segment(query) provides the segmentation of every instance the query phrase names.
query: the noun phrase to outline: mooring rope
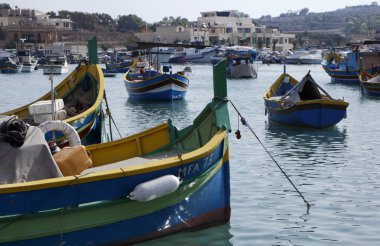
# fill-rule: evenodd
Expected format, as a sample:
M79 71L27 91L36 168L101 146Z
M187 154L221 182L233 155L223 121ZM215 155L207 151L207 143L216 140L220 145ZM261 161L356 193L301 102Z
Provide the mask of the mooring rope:
M283 174L293 187L306 204L307 206L308 211L310 207L310 205L308 201L307 201L299 190L291 180L284 170L282 168L274 158L269 151L262 142L249 124L241 114L231 100L229 100L229 101L241 119L242 125L246 126L251 132L255 137L260 144L271 158ZM236 133L239 134L240 136L240 133Z
M109 125L110 131L111 141L113 141L112 131L112 127L111 120L114 125L121 139L122 137L122 136L112 116L109 107L106 95L106 91L104 89L104 95L103 97L105 101L106 105L106 114L108 115L109 119Z

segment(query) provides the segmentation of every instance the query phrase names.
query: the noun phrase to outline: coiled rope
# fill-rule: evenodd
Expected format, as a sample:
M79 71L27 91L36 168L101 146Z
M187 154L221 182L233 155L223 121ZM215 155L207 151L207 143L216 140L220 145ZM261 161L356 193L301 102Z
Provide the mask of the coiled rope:
M263 148L280 170L296 191L306 204L307 206L307 210L309 210L310 206L309 202L307 201L299 190L291 180L284 170L282 168L274 158L269 151L262 142L249 124L236 107L230 99L229 101L237 113L241 120L242 125L246 126L251 132L252 133ZM240 132L238 129L236 132L237 137L240 138Z
M9 119L3 122L0 126L0 140L2 140L9 143L12 147L17 148L21 147L24 144L27 131L29 127L30 126L23 121L16 118L16 116L14 116Z

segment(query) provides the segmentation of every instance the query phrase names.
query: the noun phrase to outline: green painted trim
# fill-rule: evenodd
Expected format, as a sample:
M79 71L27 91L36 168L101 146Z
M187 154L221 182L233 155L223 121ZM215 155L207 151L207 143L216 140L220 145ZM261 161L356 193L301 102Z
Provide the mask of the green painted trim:
M92 39L88 40L88 47L89 63L92 64L99 64L97 53L97 36L94 36Z
M214 98L226 98L227 96L227 78L226 71L227 63L225 59L213 66L213 78L214 94Z
M223 164L222 160L218 160L211 168L194 180L181 184L177 191L163 197L147 202L138 202L125 198L114 201L99 202L82 205L76 208L69 208L31 214L2 217L0 220L0 243L17 241L50 236L62 234L96 227L130 219L151 213L173 205L185 199L200 188L213 177Z

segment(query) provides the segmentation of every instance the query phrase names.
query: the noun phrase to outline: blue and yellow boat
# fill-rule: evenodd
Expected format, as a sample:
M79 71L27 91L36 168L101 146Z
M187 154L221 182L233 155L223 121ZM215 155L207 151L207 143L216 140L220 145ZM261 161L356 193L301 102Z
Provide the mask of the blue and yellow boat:
M316 83L309 73L299 82L291 76L284 72L269 88L265 93L264 96L265 105L269 120L283 124L295 126L319 128L325 128L330 127L336 124L346 117L346 108L348 107L348 103L342 100L334 99L323 89Z
M60 112L60 116L56 117L73 126L80 136L84 145L92 144L101 142L101 126L103 121L102 108L102 103L104 92L104 79L102 71L97 59L97 45L96 38L89 41L89 49L90 59L88 63L81 62L63 81L54 88L55 94L55 99L63 99L64 107ZM30 106L42 101L47 101L51 99L51 91L40 98L31 103L10 111L2 113L0 115L14 115L32 125L37 125L43 122L43 116L47 119L52 119L51 113L45 115L33 115L30 110ZM57 133L56 138L57 144L61 146L66 144L67 140L63 134Z
M341 57L337 52L330 50L325 56L321 64L323 68L330 77L332 82L347 84L358 84L359 80L358 76L364 64L366 72L369 73L380 72L380 64L379 62L380 52L376 51L360 51L358 46L354 46L353 49L346 54L345 57ZM362 64L361 59L363 62Z
M361 92L366 95L373 97L380 97L380 73L376 73L370 74L368 73L363 69L359 75L360 86L361 88Z
M228 133L230 129L225 68L227 64L223 61L214 67L214 98L195 119L192 125L180 130L173 126L170 120L166 123L123 139L84 147L79 146L92 164L89 168L61 177L52 177L38 180L0 185L0 242L4 245L114 245L130 244L149 240L185 230L192 230L229 222L230 215L230 183ZM44 158L44 163L39 163L40 167L46 166L49 158ZM57 159L59 152L51 158ZM77 155L72 157L76 160L80 159ZM22 153L23 146L17 150Z
M163 72L160 72L152 68L144 62L136 62L125 75L124 78L125 85L130 99L143 100L172 100L181 99L185 97L189 83L189 79L185 75L184 71L173 73L170 66L163 66Z
M17 57L3 57L0 61L0 72L2 73L9 74L14 73L18 73L22 70L23 66L19 61L18 63Z

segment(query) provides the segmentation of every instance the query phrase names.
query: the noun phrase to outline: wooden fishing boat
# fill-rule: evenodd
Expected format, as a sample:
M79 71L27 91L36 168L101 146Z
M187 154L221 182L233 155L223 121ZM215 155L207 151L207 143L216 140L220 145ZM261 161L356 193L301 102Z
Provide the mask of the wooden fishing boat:
M363 69L359 75L359 78L361 90L362 93L373 97L380 97L380 73L376 73L370 74Z
M56 107L54 111L56 119L60 119L74 127L78 132L82 140L82 143L86 145L100 142L101 138L102 110L102 103L104 92L104 78L99 64L97 64L96 47L96 39L89 41L89 48L90 60L88 64L83 62L76 67L71 74L66 77L63 81L54 88L55 94ZM51 92L44 95L35 101L19 108L2 113L0 115L14 115L32 125L37 125L45 121L52 119ZM63 134L58 133L55 135L58 145L65 145L67 141ZM91 53L91 49L95 49L95 53ZM61 102L59 106L57 102Z
M17 57L3 57L0 61L0 72L3 73L8 74L15 73L19 73L22 69L23 65L18 61Z
M189 82L188 78L185 75L185 71L181 71L176 73L172 73L171 66L163 66L163 73L153 69L150 65L145 62L138 62L138 60L124 76L124 82L130 99L147 100L172 100L185 98Z
M284 72L269 88L265 93L264 96L265 105L269 120L283 124L306 127L321 128L325 128L330 127L336 124L346 117L346 110L348 103L342 100L334 99L323 89L316 83L309 73L299 82L288 74Z
M156 238L182 231L198 229L228 222L230 217L230 186L228 134L230 130L225 67L225 60L214 68L214 98L195 119L193 124L179 131L171 124L171 120L165 123L123 139L84 147L80 146L65 148L53 156L47 151L33 151L35 155L43 154L48 156L42 159L30 157L31 165L38 165L40 169L59 162L57 173L66 165L79 169L75 172L67 172L64 177L46 177L42 179L0 185L0 243L7 245L126 245ZM22 155L25 148L31 148L28 136L34 132L34 145L47 149L44 143L37 140L44 137L39 130L32 126L28 130L25 146L18 148L9 147L16 157ZM79 150L82 154L68 155L65 161L61 152L75 150ZM79 163L92 163L91 167L70 163L69 158L79 162L80 156L85 157ZM5 158L0 160L3 167L7 164L15 167L15 162ZM0 142L2 151L4 146L10 144ZM43 161L35 163L36 159Z
M360 51L358 45L355 46L353 46L352 50L347 53L344 58L340 56L337 52L331 51L326 54L322 62L322 67L331 78L331 81L334 82L348 84L358 84L359 80L358 76L362 68L363 64L366 71L368 73L380 72L380 51ZM362 59L363 63L360 63Z
M118 62L109 62L105 64L107 73L108 72L115 73L124 73L128 72L130 68L134 63L132 60L124 60L126 61Z
M117 73L118 72L115 72L102 68L102 70L104 77L116 77Z

